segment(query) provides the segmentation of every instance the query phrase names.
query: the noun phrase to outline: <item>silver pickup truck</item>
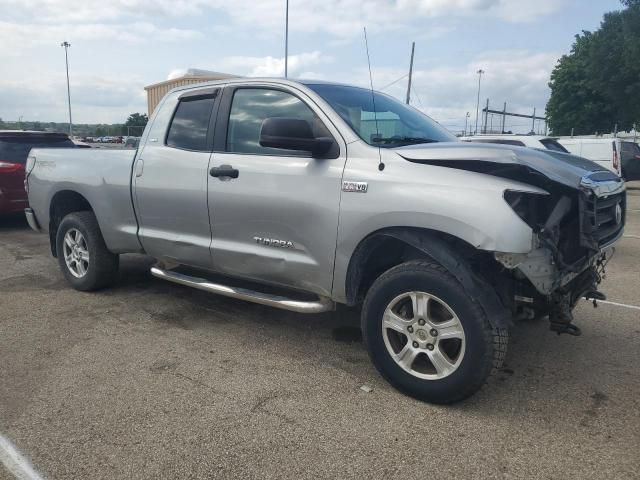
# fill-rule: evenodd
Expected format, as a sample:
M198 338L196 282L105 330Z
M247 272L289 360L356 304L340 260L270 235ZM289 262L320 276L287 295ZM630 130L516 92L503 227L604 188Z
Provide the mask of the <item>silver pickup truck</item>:
M26 214L31 227L49 233L51 249L69 283L78 290L96 290L116 281L120 253L145 253L158 259L150 273L159 278L211 292L309 314L332 310L339 304L361 307L363 337L375 367L391 384L414 397L437 403L455 402L473 394L501 364L506 351L508 331L515 317L548 316L552 330L576 335L581 332L572 322L572 310L580 298L603 299L597 288L612 245L623 235L626 193L621 178L594 163L568 154L509 146L459 142L441 126L414 109L384 94L346 85L276 79L237 79L176 88L166 95L148 123L137 151L33 149L25 167L30 206Z

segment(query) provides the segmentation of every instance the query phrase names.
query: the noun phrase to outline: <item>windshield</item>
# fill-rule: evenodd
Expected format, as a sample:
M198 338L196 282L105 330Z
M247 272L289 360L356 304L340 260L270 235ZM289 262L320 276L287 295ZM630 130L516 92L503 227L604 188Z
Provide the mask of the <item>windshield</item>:
M360 138L370 145L384 147L395 147L423 143L457 141L456 137L430 118L411 107L389 96L376 92L362 88L327 84L311 84L307 86L321 96L338 113ZM374 113L374 98L375 100L375 116Z

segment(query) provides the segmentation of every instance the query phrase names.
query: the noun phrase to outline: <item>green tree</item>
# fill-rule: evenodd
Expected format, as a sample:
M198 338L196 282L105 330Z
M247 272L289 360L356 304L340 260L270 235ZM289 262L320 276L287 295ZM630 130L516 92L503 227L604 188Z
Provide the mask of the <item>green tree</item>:
M610 132L617 123L619 130L628 130L640 120L640 20L640 0L621 0L627 9L605 14L600 29L594 32L583 31L581 35L577 35L570 53L561 57L552 73L550 83L551 95L547 108L548 123L554 134L569 134L573 128L575 134L588 134L598 132Z
M133 113L128 116L124 126L128 126L143 127L147 125L148 119L148 114Z

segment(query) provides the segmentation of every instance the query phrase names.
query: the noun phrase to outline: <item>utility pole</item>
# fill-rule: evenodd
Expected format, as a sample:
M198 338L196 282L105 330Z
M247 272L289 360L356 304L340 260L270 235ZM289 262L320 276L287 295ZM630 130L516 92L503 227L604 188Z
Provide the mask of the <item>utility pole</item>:
M65 50L66 75L67 79L68 106L69 116L69 135L71 136L73 135L72 126L72 117L71 110L70 91L69 78L68 55L68 48L72 45L66 41L60 44Z
M480 69L476 72L479 76L478 81L477 104L476 112L475 127L475 132L473 133L477 134L478 132L479 109L480 92L481 88L481 80L482 76L485 72L481 69Z
M535 122L536 112L536 108L534 107L533 111L532 122L532 126L531 133L534 134L535 134Z
M506 113L506 108L507 104L506 101L504 102L502 120L501 133L504 134L505 132Z
M412 78L413 63L414 61L415 42L412 42L412 47L411 51L410 64L408 80L407 92L406 95L406 104L410 104L410 97Z
M483 133L487 133L488 118L489 112L489 98L487 98L486 105L485 115L484 120Z
M285 63L284 72L284 77L287 78L288 76L288 30L289 8L289 0L286 0L286 7L285 30L285 59L284 65Z

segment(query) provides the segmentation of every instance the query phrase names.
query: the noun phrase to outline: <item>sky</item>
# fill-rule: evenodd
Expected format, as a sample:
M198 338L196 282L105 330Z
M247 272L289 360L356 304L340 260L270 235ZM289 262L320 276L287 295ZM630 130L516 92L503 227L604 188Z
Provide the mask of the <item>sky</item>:
M548 78L559 57L569 52L575 33L597 29L605 12L622 8L616 0L289 0L289 77L328 80L369 86L363 27L367 29L374 87L403 100L406 94L411 42L416 41L411 104L457 133L463 130L467 111L472 124L475 120L478 79L477 70L483 68L481 104L489 97L491 108L501 109L505 100L510 111L530 114L535 107L540 115L549 97ZM63 40L72 43L68 53L73 120L77 123L123 123L131 112L147 112L144 86L179 75L191 67L247 76L282 76L284 72L284 36L285 0L0 0L0 118L6 121L31 120L63 122L68 120ZM515 119L506 126L515 131L530 131L528 120Z

